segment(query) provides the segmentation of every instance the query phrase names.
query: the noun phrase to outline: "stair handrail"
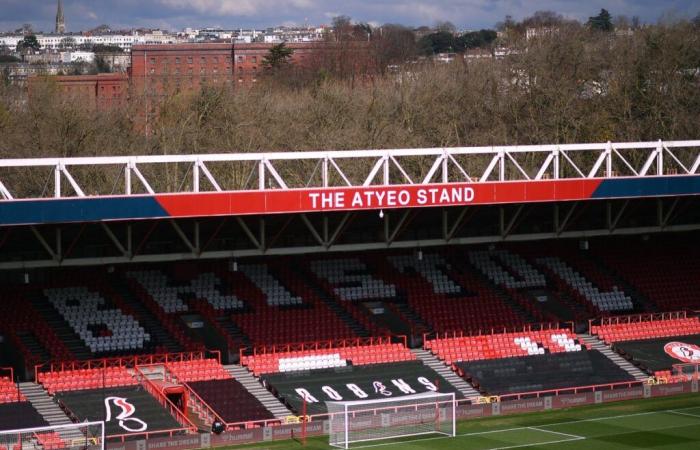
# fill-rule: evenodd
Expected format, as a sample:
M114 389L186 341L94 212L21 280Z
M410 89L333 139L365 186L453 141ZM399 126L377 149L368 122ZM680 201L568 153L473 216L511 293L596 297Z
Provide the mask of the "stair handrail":
M165 364L164 367L166 380L171 382L175 381L179 384L183 385L189 393L191 401L193 399L200 404L199 406L204 408L208 414L214 417L214 419L222 423L226 423L227 422L204 400L201 397L189 384L183 380L179 380L177 376L171 369L170 364Z
M151 395L183 426L182 430L193 433L197 431L197 428L182 411L179 410L163 393L140 369L142 367L149 367L149 365L134 366L134 377L144 388Z

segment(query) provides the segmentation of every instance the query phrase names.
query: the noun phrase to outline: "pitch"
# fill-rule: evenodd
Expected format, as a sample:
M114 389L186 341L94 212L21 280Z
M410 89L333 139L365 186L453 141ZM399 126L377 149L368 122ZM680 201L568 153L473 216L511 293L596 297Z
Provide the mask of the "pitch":
M351 448L406 449L418 450L423 449L498 450L515 449L575 450L584 449L617 450L636 448L675 449L700 449L700 395L696 395L661 399L651 399L585 407L542 413L464 421L458 423L457 436L453 438L435 436L421 439L378 442L355 446ZM304 448L313 449L328 449L328 436L308 438L305 448L298 440L281 441L246 447L231 447L231 449L272 449L276 450Z

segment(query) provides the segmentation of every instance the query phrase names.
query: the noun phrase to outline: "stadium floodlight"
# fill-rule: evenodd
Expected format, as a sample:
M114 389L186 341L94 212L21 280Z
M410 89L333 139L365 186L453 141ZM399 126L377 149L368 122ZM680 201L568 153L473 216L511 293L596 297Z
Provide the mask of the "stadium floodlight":
M351 444L369 441L404 438L430 434L439 434L454 437L456 433L456 402L454 393L430 392L399 397L369 400L326 402L329 415L329 444L335 447L349 449Z
M11 450L46 448L58 450L68 449L73 450L105 450L105 427L103 421L95 421L69 424L0 431L0 448Z

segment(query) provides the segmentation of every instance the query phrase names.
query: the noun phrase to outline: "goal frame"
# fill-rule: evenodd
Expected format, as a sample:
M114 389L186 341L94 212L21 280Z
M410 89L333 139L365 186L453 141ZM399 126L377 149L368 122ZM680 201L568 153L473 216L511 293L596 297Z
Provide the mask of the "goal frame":
M58 432L66 430L79 430L86 427L99 426L100 428L100 443L95 445L95 447L99 447L100 450L105 450L106 444L105 421L87 421L58 425L53 425L38 427L34 427L0 431L0 437L7 435L11 436L16 435L31 434L45 432ZM66 449L78 447L74 445L67 445ZM86 446L81 445L82 448L86 448ZM74 442L68 442L68 444L72 444Z
M328 405L342 406L342 410L334 413L329 413L329 445L335 448L350 449L351 444L381 440L398 439L431 434L438 434L450 437L456 437L456 412L457 400L454 392L446 393L435 392L409 395L400 397L350 401L330 401L325 403ZM386 436L357 439L350 439L350 431L349 418L353 413L374 412L375 415L383 409L396 410L406 408L416 408L421 405L435 405L437 414L438 405L446 405L451 414L451 424L449 432L443 431L438 429ZM333 424L334 416L343 416L344 440L333 442ZM406 405L381 406L394 402L407 401ZM366 404L366 408L355 410L349 410L348 406L357 406Z

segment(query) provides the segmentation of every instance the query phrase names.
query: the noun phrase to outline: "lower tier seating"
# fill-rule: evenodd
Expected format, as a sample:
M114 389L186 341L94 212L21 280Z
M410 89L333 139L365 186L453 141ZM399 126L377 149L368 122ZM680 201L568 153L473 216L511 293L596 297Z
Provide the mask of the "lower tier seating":
M624 341L613 344L613 348L624 356L630 359L642 369L655 373L663 371L670 371L674 364L695 363L700 363L700 334L666 337L665 338Z
M635 379L597 350L561 353L455 363L460 374L483 393L490 395L501 395L558 389L630 381Z
M191 389L205 402L228 424L273 419L274 417L262 404L255 396L248 391L237 381L231 378L206 381L195 381L188 383Z
M430 340L425 343L425 348L431 351L449 365L456 361L470 361L486 359L493 359L550 353L575 352L585 349L585 344L579 340L576 334L564 329L547 329L549 330L530 331L485 335L445 338Z
M306 350L286 352L269 353L250 356L244 356L241 360L241 364L245 365L257 376L264 373L291 372L302 370L309 370L332 367L343 367L350 363L355 366L371 364L377 364L415 360L415 355L402 344L388 344L382 344L323 349Z
M302 412L305 397L307 414L326 414L326 401L344 401L398 397L411 394L437 391L442 392L458 392L446 380L433 370L419 361L411 361L375 365L357 366L286 373L270 374L262 377L264 385L294 411L298 414Z
M0 431L20 429L24 428L48 426L49 425L42 417L29 401L23 401L22 402L6 403L0 404Z
M685 335L700 334L700 319L696 317L681 318L661 320L629 321L590 327L592 334L596 334L608 344L623 341L649 339Z
M202 360L183 361L171 362L167 363L167 368L179 381L188 383L196 381L226 379L232 377L216 359L200 359Z
M100 421L105 420L105 434L111 436L179 429L183 428L157 400L139 386L135 387L124 387L66 392L55 394L59 404L66 409L79 421Z
M23 394L19 390L17 386L14 382L10 377L0 377L0 404L5 403L22 401L26 400Z
M89 389L108 388L123 386L137 385L138 383L129 373L125 367L109 367L107 368L99 368L68 370L52 372L39 373L38 380L47 390L50 395L60 391L80 391Z

